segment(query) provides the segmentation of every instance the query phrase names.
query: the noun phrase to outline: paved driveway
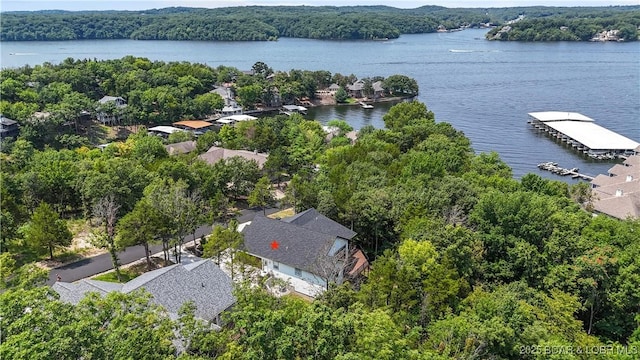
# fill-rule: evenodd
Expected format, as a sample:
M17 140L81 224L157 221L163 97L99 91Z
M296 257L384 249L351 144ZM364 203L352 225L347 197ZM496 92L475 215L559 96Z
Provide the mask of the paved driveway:
M56 280L58 275L65 282L72 282L98 274L113 269L110 255L107 253L84 259L51 270L47 281L47 285L52 285ZM141 259L145 257L144 247L141 245L129 247L118 253L118 257L121 264L125 265ZM239 223L250 221L259 213L263 211L259 209L246 209L241 211L237 219ZM195 237L198 238L211 233L212 225L202 225L195 231ZM149 246L152 254L162 251L162 244ZM185 236L184 242L193 241L193 234ZM267 214L273 213L279 210L274 208L272 209L267 209Z

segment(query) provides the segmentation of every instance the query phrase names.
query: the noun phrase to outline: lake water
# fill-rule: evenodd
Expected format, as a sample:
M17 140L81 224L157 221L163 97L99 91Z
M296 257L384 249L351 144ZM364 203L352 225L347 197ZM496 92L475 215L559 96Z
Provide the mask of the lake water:
M496 151L513 168L516 178L532 171L548 178L562 179L536 169L539 162L554 161L567 168L579 167L581 172L593 175L607 171L612 162L594 161L535 131L526 124L528 112L553 110L579 112L592 118L599 124L640 142L640 43L579 43L575 42L541 43L493 42L483 40L486 30L472 29L453 33L405 35L391 41L325 41L283 38L275 42L211 42L110 40L94 41L38 42L6 42L1 44L1 66L9 68L46 62L58 63L68 57L81 58L111 59L131 55L146 57L153 60L199 62L213 66L224 65L246 70L259 60L276 70L327 70L333 73L354 74L358 77L385 76L403 74L416 79L420 87L419 101L423 102L435 113L437 121L448 121L470 138L476 152ZM369 124L383 127L382 117L390 105L376 105L375 109L367 110L356 107L328 107L312 109L309 115L322 122L337 118L346 120L356 128Z

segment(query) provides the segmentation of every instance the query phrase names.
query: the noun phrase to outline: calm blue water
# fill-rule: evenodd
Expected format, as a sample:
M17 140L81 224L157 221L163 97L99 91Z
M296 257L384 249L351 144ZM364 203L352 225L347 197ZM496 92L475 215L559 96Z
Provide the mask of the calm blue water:
M523 43L491 42L484 40L485 30L467 30L460 32L431 34L405 35L390 41L323 41L300 39L281 39L276 42L198 42L121 40L50 42L9 42L1 44L1 67L12 67L39 64L46 61L57 63L68 57L81 58L111 59L131 55L147 57L153 60L199 62L213 66L224 65L248 70L256 61L263 61L276 70L327 70L333 73L354 74L359 77L402 74L415 78L420 86L419 100L425 103L436 115L436 120L450 122L470 138L477 152L496 151L514 170L517 178L531 171L546 177L561 179L539 171L535 165L545 161L554 161L565 167L578 167L586 174L604 173L612 164L607 162L595 162L532 130L526 123L528 112L552 110L580 112L595 119L599 124L640 142L640 43ZM356 128L369 124L383 127L382 116L389 107L376 104L376 109L366 110L355 107L332 107L315 109L309 113L322 122L337 118L346 120Z

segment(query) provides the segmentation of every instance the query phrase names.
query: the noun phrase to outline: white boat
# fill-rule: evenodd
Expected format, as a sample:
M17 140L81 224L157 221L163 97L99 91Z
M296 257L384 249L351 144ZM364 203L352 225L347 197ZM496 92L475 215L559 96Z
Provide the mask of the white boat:
M373 105L364 103L365 102L360 102L361 107L364 109L373 109L374 107Z

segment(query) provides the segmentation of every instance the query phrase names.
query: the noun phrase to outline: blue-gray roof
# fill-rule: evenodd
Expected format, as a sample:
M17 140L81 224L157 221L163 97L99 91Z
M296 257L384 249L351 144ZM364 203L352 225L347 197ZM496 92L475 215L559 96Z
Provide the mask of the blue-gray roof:
M349 240L351 240L357 233L329 218L320 213L316 209L312 208L290 217L281 220L314 231L340 237Z
M311 230L294 224L279 220L270 219L258 214L247 227L246 225L242 232L244 236L244 246L246 251L254 255L265 258L314 273L314 268L322 259L328 255L329 250L336 240L336 236ZM273 244L278 244L275 249Z
M191 301L196 305L195 316L207 320L213 320L222 312L234 304L235 299L232 293L233 287L231 279L218 266L208 259L185 265L174 265L148 272L134 279L123 285L92 280L81 280L75 283L56 282L52 288L59 294L62 301L77 304L87 292L96 292L102 295L112 291L119 291L126 293L142 288L152 295L152 301L166 308L169 313L175 315L184 303Z

